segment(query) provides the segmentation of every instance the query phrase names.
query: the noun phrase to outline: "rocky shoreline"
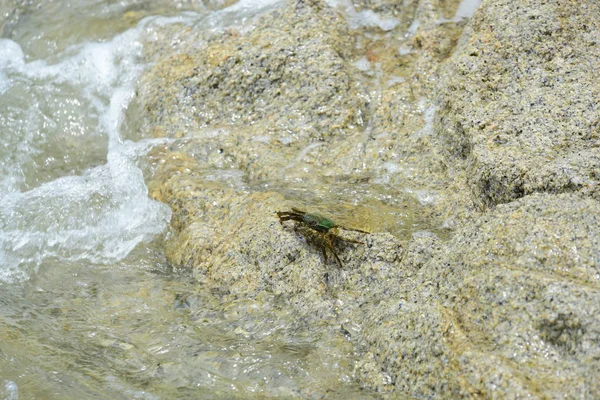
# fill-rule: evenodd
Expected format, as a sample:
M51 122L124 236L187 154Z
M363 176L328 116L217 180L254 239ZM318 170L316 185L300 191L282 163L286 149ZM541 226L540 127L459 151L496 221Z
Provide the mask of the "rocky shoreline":
M358 355L352 379L378 395L424 398L595 398L600 392L600 283L600 91L594 66L600 65L600 5L594 1L571 2L484 0L471 20L453 19L460 2L432 0L356 4L353 12L313 0L297 0L272 8L250 24L209 31L169 24L149 45L148 58L157 61L140 82L136 108L143 118L142 130L148 135L178 139L151 154L155 166L147 177L151 196L170 205L174 213L166 249L170 263L191 269L201 285L219 290L224 298L264 299L266 293L277 297L313 330L351 344ZM340 248L343 269L324 261L320 251L278 220L274 212L299 207L338 216L340 224L368 230L373 233L343 232L365 244ZM367 18L366 10L377 12L380 19ZM307 398L324 394L304 392Z

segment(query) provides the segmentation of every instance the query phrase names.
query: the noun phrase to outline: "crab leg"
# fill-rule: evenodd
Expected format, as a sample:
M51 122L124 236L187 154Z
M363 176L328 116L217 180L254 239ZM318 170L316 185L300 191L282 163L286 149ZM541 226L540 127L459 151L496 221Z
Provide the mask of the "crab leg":
M336 236L331 234L327 234L326 236L325 234L325 242L327 246L333 254L340 268L343 268L343 265L340 259L335 250L334 245L333 247L332 237L338 237Z
M346 230L358 232L362 233L369 234L370 232L355 228L341 227L344 230Z
M282 226L284 221L293 220L300 222L302 221L301 216L295 213L285 212L276 212L277 215Z
M333 254L340 268L343 268L343 265L339 257L335 251L335 249L331 246L329 246L329 248Z
M331 235L334 237L339 240L346 242L351 243L363 244L364 246L364 242L344 238L337 235Z

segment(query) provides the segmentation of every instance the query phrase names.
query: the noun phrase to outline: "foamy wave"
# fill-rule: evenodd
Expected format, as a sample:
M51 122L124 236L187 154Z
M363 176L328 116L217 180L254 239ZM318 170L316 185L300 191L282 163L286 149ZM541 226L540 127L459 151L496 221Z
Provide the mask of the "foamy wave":
M83 260L95 263L110 263L123 259L141 242L147 242L165 229L170 218L170 211L167 206L149 199L141 171L137 165L137 158L156 142L149 140L138 143L124 142L119 134L125 110L134 94L136 80L144 66L141 61L140 27L115 36L113 40L101 43L86 43L71 47L57 57L58 63L50 64L45 59L26 63L20 45L9 40L0 40L0 96L38 86L48 90L32 95L30 104L23 104L15 112L16 116L32 115L34 123L18 118L14 120L16 136L14 147L19 156L3 161L3 168L9 172L3 179L2 185L5 190L0 195L0 281L12 281L26 279L35 268L49 258L72 261ZM58 126L45 134L65 135L65 141L75 134L109 136L105 152L106 164L85 167L76 175L65 174L22 190L23 167L33 155L46 152L50 158L61 149L46 149L42 147L44 124ZM76 132L60 129L62 121L52 114L43 120L39 115L57 103L45 93L61 96L81 106L80 114L96 114L96 118L89 121L90 128ZM74 146L65 153L84 151L86 147L78 147ZM2 153L6 158L10 153Z

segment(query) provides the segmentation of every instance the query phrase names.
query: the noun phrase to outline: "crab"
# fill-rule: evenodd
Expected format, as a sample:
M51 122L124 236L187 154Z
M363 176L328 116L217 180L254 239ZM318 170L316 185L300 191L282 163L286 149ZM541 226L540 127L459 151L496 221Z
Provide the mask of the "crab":
M320 241L322 245L321 249L325 262L327 262L327 249L333 254L341 269L343 265L335 250L334 243L336 240L349 243L364 244L363 242L342 237L337 234L338 228L345 230L363 233L370 233L360 229L344 227L336 224L330 219L319 214L306 212L292 207L290 211L280 211L276 212L281 225L286 221L292 220L298 222L298 227L307 227L321 237Z

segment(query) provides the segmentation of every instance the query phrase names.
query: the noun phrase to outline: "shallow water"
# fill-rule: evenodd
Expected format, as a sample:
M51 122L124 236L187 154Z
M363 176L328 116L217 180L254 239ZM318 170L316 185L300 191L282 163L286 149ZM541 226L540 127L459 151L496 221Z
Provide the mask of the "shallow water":
M0 398L80 399L85 398L262 398L266 396L316 398L369 398L352 380L356 351L337 328L315 329L287 308L284 301L267 292L255 299L225 302L223 294L205 289L191 278L190 271L178 271L166 262L161 245L170 217L169 208L148 198L143 172L152 163L148 155L154 146L164 146L170 139L148 139L135 130L136 123L127 109L134 95L136 82L144 68L143 45L163 24L180 23L207 30L244 22L263 10L278 6L278 0L206 1L191 8L190 2L136 1L47 0L13 9L0 9L0 83ZM417 211L436 194L387 192L385 176L402 170L402 166L389 163L376 181L364 182L350 176L322 182L323 187L273 184L269 187L302 204L318 204L314 199L331 199L325 208L315 211L344 215L352 207L355 220L338 220L344 225L378 229L406 237L421 229L434 230ZM354 13L350 22L358 26L394 27L394 20L377 19L373 13ZM232 174L214 180L236 181L240 177ZM298 160L319 144L312 144L298 155ZM358 205L346 199L373 198ZM331 1L342 9L350 3Z
M218 293L205 291L185 272L174 271L159 250L170 216L169 208L148 198L142 172L148 151L162 140L129 139L123 133L125 111L134 93L136 80L143 69L141 35L151 35L155 25L182 22L209 27L243 19L272 3L244 1L218 12L218 4L185 11L184 3L167 9L158 2L48 1L4 13L0 49L0 398L80 399L85 398L246 398L272 396L366 397L351 381L353 349L336 334L316 334L283 307L279 300L265 293L264 298L224 305Z

